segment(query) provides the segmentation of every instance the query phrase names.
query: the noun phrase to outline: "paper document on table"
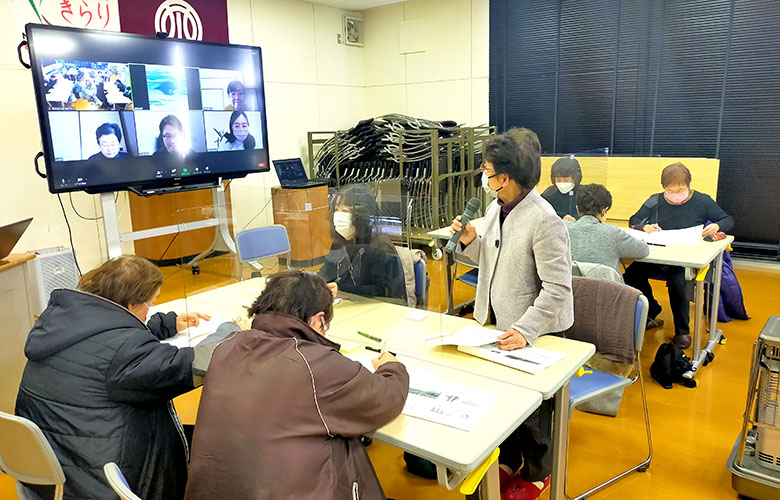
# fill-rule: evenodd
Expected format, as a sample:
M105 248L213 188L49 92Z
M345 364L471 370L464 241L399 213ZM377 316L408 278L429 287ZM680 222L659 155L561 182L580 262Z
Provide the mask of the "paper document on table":
M649 244L664 245L676 244L687 245L694 245L699 244L702 240L703 225L700 225L687 228L672 230L664 230L648 233L628 228L627 232L633 236L644 241Z
M183 347L194 347L207 338L210 334L215 332L220 325L227 322L231 322L233 320L212 316L211 320L200 320L199 325L188 328L180 332L174 337L161 341L180 348Z
M505 332L487 328L476 325L472 325L455 332L443 332L438 335L434 335L430 336L425 339L430 346L450 345L465 346L480 346L488 344L494 344L497 340L497 336Z
M469 431L481 420L494 404L498 397L497 393L476 388L441 381L429 376L417 376L423 374L410 373L410 383L409 394L402 413L408 416L414 417Z
M546 368L556 363L565 357L564 353L552 351L535 347L528 347L520 349L510 350L501 350L495 346L474 347L470 346L459 346L458 350L465 353L473 355L533 374L537 374Z

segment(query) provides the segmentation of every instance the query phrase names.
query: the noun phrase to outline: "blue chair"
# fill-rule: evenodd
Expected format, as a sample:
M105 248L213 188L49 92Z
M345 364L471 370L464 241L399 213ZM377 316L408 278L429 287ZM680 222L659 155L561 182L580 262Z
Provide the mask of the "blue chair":
M640 463L628 469L575 497L566 497L575 500L581 500L604 488L635 471L644 472L648 469L653 455L648 408L647 401L640 360L640 355L643 344L648 307L648 301L644 295L639 295L634 313L633 331L625 334L633 336L634 348L634 367L635 373L633 378L627 378L596 370L590 371L579 377L572 377L570 384L570 410L569 419L576 407L614 390L623 388L633 384L638 381L641 392L648 449L648 456ZM575 302L575 332L578 314L590 314L594 312L579 310ZM568 331L566 335L576 339L576 334L571 336Z
M417 302L416 307L423 309L427 309L429 288L429 278L427 274L427 265L425 259L421 259L414 264L415 291L416 301Z
M123 474L117 464L110 462L104 465L104 473L109 484L118 496L123 500L142 500L130 488Z
M287 254L287 261L288 267L290 262L290 243L286 228L281 225L273 225L240 232L236 236L239 261L239 274L243 280L243 263L248 262L254 266L258 271L261 267L255 261L264 258Z
M453 254L453 275L454 279L451 283L454 288L454 281L459 281L471 287L476 288L478 281L478 269L477 265L462 256L458 256L458 254ZM465 307L473 304L475 299L473 298L465 302L457 305L453 307L453 312L457 311L460 312ZM474 268L461 275L458 277L458 264L460 263ZM452 297L453 293L452 288L449 292Z

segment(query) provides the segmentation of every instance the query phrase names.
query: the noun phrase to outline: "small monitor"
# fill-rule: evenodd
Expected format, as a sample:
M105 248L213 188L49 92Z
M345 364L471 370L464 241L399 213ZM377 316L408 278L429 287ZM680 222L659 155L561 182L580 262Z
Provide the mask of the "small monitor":
M29 24L27 33L49 188L52 193L74 191L101 192L132 188L149 191L170 187L206 184L221 178L233 178L270 170L261 49L256 47L212 43L111 32Z

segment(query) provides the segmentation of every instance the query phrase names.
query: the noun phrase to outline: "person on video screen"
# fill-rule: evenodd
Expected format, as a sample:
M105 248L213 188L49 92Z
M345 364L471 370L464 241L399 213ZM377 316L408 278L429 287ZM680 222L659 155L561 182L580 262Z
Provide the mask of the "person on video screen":
M184 157L193 152L189 145L188 141L184 132L182 123L175 115L168 115L160 121L159 128L160 134L157 139L156 151L153 156L160 156L175 155L179 157Z
M242 111L246 109L245 94L245 88L242 82L236 80L229 82L227 89L227 93L232 103L226 107L225 110L238 111Z
M122 133L119 125L112 123L102 123L96 130L96 138L100 151L91 156L88 160L111 159L120 158L126 156L126 153L120 151L120 145L122 138Z
M249 123L247 115L242 111L233 111L230 117L229 124L230 131L224 134L219 144L219 151L240 150L248 150L255 149L256 141L249 131Z

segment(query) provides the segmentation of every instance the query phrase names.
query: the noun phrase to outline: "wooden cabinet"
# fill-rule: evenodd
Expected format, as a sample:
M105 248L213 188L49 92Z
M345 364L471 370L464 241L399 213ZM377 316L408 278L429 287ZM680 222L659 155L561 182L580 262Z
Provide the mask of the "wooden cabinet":
M25 343L33 324L33 315L27 298L28 278L25 269L26 262L35 258L35 254L11 254L4 260L0 260L0 298L2 306L0 310L0 324L4 326L0 332L0 411L8 413L14 413L16 397L26 361L24 350Z
M274 219L274 223L286 226L291 247L291 264L296 267L307 267L321 264L331 247L330 221L327 186L318 186L313 188L296 189L272 188L272 199Z
M207 219L214 216L212 193L210 189L198 190L147 197L129 193L129 201L133 231L136 231ZM209 227L181 233L171 245L175 234L171 234L138 240L134 241L135 254L154 261L166 261L195 256L207 248L212 243L216 228ZM229 192L226 188L225 198L229 224L232 233L232 222Z

